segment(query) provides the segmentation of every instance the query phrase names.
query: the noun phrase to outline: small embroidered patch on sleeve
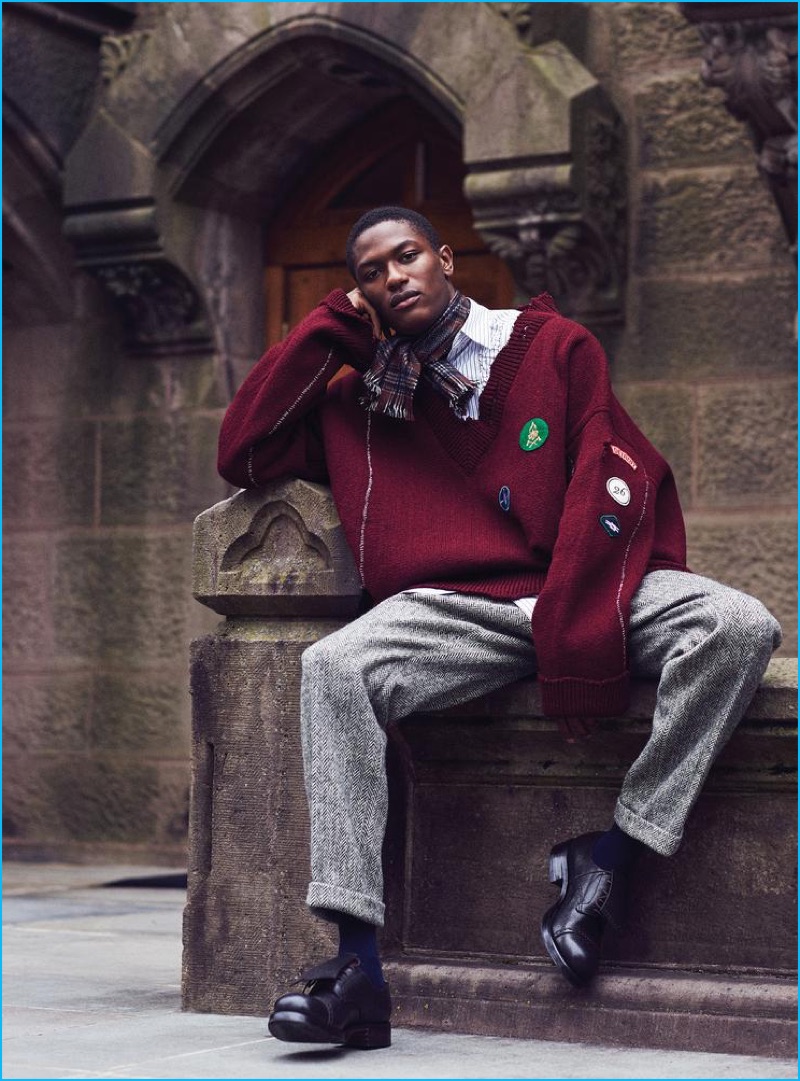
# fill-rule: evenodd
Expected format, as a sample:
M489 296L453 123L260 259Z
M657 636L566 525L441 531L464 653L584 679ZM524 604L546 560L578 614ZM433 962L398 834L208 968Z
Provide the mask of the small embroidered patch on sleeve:
M633 459L625 451L613 444L610 444L610 448L612 453L624 460L633 470L637 470L637 465Z
M620 535L621 531L621 526L619 520L615 515L609 514L602 514L599 520L603 528L610 537L616 537Z

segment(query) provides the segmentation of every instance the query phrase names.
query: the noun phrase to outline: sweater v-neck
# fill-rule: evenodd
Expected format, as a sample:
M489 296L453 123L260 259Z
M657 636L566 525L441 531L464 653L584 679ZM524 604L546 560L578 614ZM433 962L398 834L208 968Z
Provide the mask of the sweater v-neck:
M537 332L551 312L531 310L530 306L523 309L515 323L510 338L492 362L489 377L479 400L479 419L462 420L456 417L446 401L441 395L426 387L415 405L443 447L467 476L473 473L490 448L500 430L506 399L523 360Z

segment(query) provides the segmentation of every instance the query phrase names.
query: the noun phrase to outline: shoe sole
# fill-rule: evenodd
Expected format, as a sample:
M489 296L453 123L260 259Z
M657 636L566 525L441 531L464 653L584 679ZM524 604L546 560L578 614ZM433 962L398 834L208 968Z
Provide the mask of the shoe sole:
M559 970L573 986L580 988L585 987L590 981L578 975L570 966L560 952L558 945L552 933L551 922L566 896L568 885L568 862L565 844L552 849L549 860L549 879L551 883L560 885L561 889L558 900L544 915L541 922L541 938L549 956Z
M391 1023L367 1023L351 1026L340 1033L335 1033L312 1024L306 1017L299 1013L282 1012L271 1015L268 1024L269 1032L276 1038L286 1042L331 1044L367 1050L385 1048L391 1046Z

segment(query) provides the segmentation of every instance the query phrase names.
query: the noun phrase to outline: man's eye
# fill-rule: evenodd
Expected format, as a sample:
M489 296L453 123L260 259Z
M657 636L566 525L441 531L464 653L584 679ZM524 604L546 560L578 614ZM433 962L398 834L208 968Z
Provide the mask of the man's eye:
M401 260L404 262L408 262L413 261L416 257L418 253L412 250L404 252L401 256Z
M377 271L373 269L374 270L365 271L362 275L362 279L367 282L375 280L377 276Z

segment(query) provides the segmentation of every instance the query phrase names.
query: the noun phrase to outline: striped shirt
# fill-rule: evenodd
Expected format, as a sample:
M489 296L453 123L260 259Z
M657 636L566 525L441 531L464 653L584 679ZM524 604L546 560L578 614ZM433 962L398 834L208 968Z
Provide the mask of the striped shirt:
M468 403L466 419L479 419L479 398L488 380L493 360L509 340L514 324L520 313L517 309L490 310L470 299L470 310L466 320L456 336L446 359L463 375L476 384L476 392Z

